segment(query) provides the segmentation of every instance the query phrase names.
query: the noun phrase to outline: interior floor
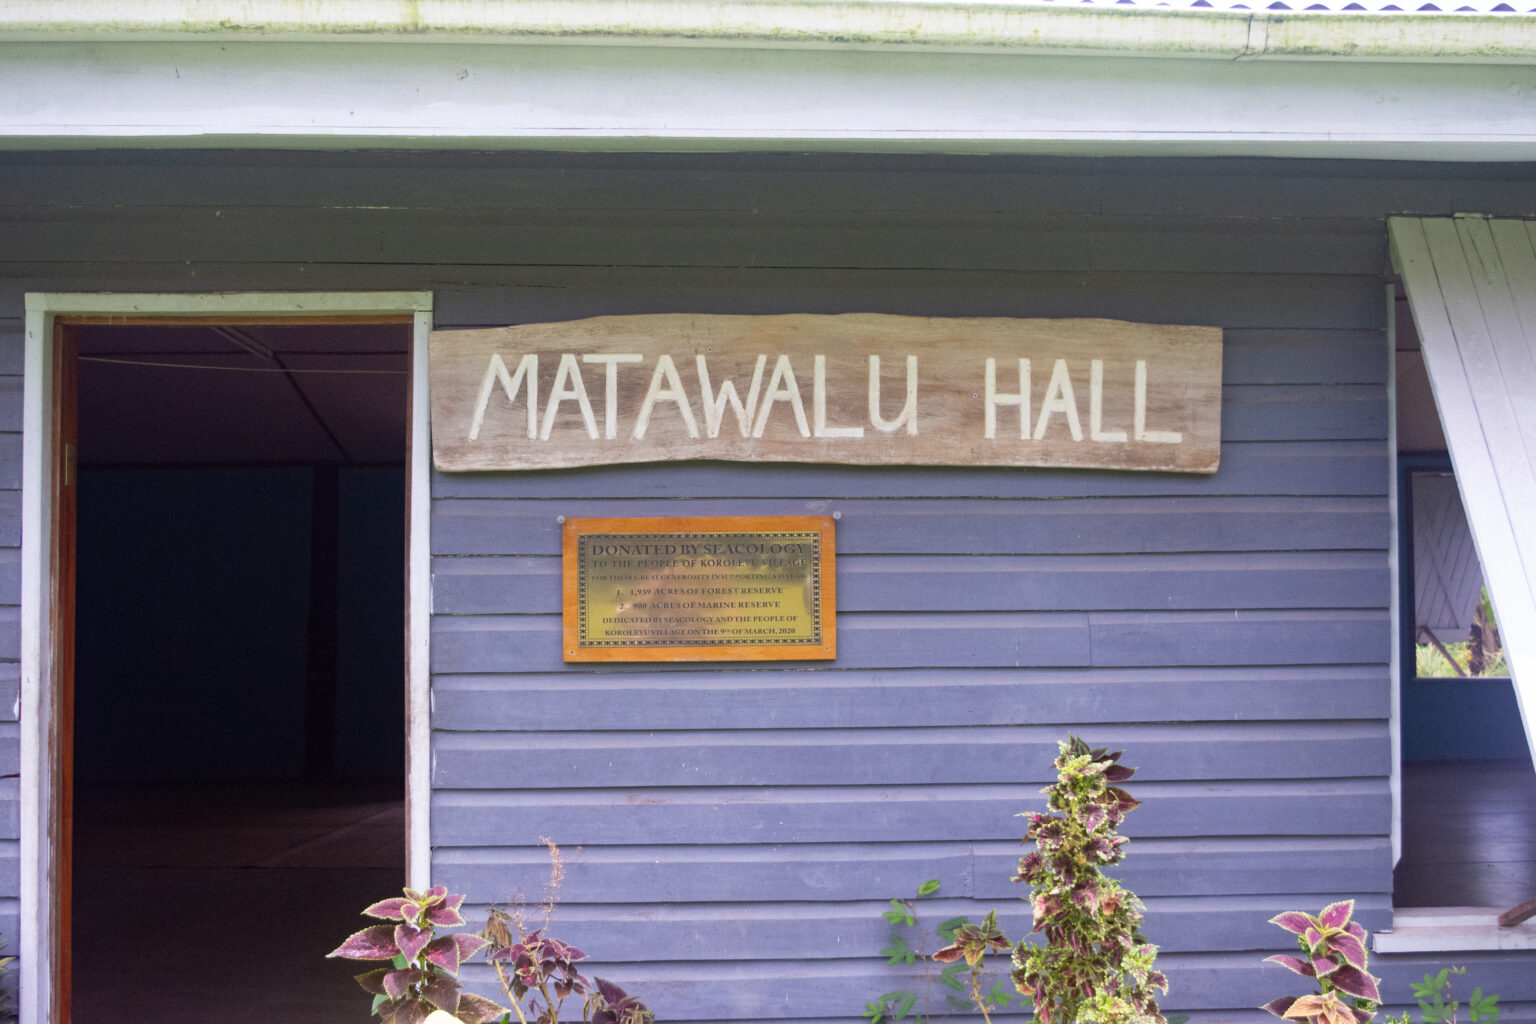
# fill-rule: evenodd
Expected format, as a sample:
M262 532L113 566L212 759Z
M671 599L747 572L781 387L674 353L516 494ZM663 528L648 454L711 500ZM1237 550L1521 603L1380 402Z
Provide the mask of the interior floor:
M324 958L346 936L370 922L359 914L365 905L399 892L404 878L404 818L401 782L282 782L81 783L76 786L72 1020L86 1024L367 1024L371 997L352 980L366 965Z
M1394 904L1400 907L1497 907L1505 910L1536 896L1536 774L1529 760L1511 761L1439 761L1411 762L1404 764L1402 810L1404 826L1403 853L1394 875Z

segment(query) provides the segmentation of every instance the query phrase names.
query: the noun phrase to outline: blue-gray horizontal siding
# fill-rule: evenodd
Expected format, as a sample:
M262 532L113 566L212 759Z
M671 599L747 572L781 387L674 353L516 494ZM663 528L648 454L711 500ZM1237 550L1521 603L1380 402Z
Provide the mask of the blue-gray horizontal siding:
M574 907L559 916L561 928L579 948L603 948L606 963L632 963L650 961L658 948L674 944L691 961L791 960L804 954L808 930L827 936L829 947L882 947L888 943L889 926L880 915L891 907L885 900L801 904L736 902L720 904L679 904L655 909L620 905ZM1162 955L1197 953L1214 948L1254 948L1270 941L1276 933L1268 919L1291 908L1286 897L1245 896L1241 897L1147 897L1147 916L1157 918ZM1000 905L997 920L1008 935L1028 935L1032 922L1028 904L1015 899ZM935 898L917 903L919 911L933 922L973 912L972 900ZM1387 920L1390 912L1384 897L1357 903L1356 918L1366 922ZM484 913L480 907L467 910L472 917Z
M1221 611L1197 613L936 612L838 616L838 662L865 668L943 667L1160 666L1381 663L1390 653L1390 628L1386 612L1331 611ZM561 668L561 623L556 615L454 618L433 623L431 664L435 673L501 672L510 661L529 671L555 671ZM709 671L707 664L675 667L676 672Z
M1352 549L1384 550L1390 526L1382 501L1358 496L1303 498L1235 497L1065 499L1015 502L975 498L901 500L767 497L751 499L690 498L686 503L659 499L580 498L438 502L434 508L432 552L440 555L549 554L561 531L559 516L747 515L810 515L840 513L836 539L837 553L1022 555Z
M464 731L446 734L436 747L435 779L444 789L499 789L514 783L529 788L589 787L596 783L620 787L816 786L835 778L841 786L925 785L960 777L966 781L1040 786L1052 780L1048 767L1055 755L1058 727L1051 725L1001 726L920 726L910 722L900 729L820 728L751 728L741 721L698 730L651 733L586 730L557 732ZM1140 774L1151 780L1218 781L1229 778L1233 762L1251 762L1250 780L1303 778L1342 745L1357 755L1334 769L1340 777L1379 776L1390 769L1390 747L1373 721L1274 722L1235 725L1218 723L1105 727L1095 739L1140 753ZM1043 810L1043 799L1035 799L1030 809ZM973 759L963 773L955 766Z
M494 790L438 790L432 800L434 836L443 845L498 845L525 841L528 830L544 835L558 833L577 846L639 843L665 845L729 839L766 843L936 841L954 834L999 841L1021 832L1014 815L1023 808L1042 809L1043 801L1021 795L1019 785L970 783L945 779L914 785L867 786L834 784L829 780L820 786L798 786L762 781L737 787L632 786L546 790L520 786ZM1142 783L1134 792L1143 803L1125 834L1159 836L1273 834L1279 821L1306 820L1308 829L1324 835L1381 835L1390 827L1390 806L1382 806L1377 778L1306 778L1280 781L1257 780Z
M1237 161L498 154L107 153L0 155L0 375L18 376L23 291L432 290L437 325L452 328L639 312L881 312L944 316L1094 316L1224 327L1222 469L1212 477L1032 470L677 464L552 473L433 475L434 872L478 905L543 891L542 832L564 845L568 871L555 927L670 1020L857 1022L867 997L919 980L882 962L884 900L937 876L945 888L925 916L997 905L1021 929L1012 874L1023 808L1037 805L1054 737L1073 731L1126 746L1145 806L1127 821L1133 848L1122 874L1149 902L1148 933L1167 948L1171 1007L1199 1024L1261 1018L1251 1008L1292 987L1285 971L1258 963L1287 937L1262 923L1273 911L1355 894L1369 924L1383 923L1390 884L1386 538L1385 212L1530 212L1531 173L1478 166ZM559 515L821 514L838 511L840 657L834 664L565 666L558 658ZM12 586L3 552L19 544L20 439L0 376L0 588ZM1469 980L1505 994L1506 1021L1530 1019L1536 988L1524 954L1473 955ZM1401 992L1434 958L1398 958L1384 968Z
M838 561L837 598L840 612L903 611L981 611L1001 605L1020 611L1182 609L1204 608L1205 595L1221 589L1244 609L1293 608L1304 602L1318 608L1378 608L1389 570L1378 555L1370 551L1346 550L1334 552L1152 554L1133 557L1094 555L1031 555L1009 556L842 554ZM434 564L434 610L445 615L536 614L560 606L562 579L561 561L554 556L440 557Z
M1272 262L1229 225L1164 223L1136 239L1106 231L1115 258L1033 223L1064 248L1059 263L983 241L974 256L950 248L920 281L900 267L933 232L881 252L884 269L762 272L757 268L615 268L600 287L583 266L561 274L562 288L597 301L590 310L551 310L570 296L490 287L438 299L440 327L611 312L699 308L738 313L865 308L945 315L1017 312L1222 324L1230 333L1224 369L1222 471L1211 475L689 464L541 473L435 474L433 531L434 835L437 877L488 902L541 891L541 834L570 851L559 928L616 978L630 977L664 1015L685 1020L846 1018L901 977L872 954L886 943L885 901L937 876L946 894L926 911L932 920L998 905L1015 933L1028 931L1012 876L1023 809L1040 809L1056 739L1072 730L1128 750L1143 805L1126 823L1135 851L1124 872L1149 900L1149 932L1167 951L1177 1009L1242 1014L1266 946L1274 912L1355 894L1371 927L1389 922L1390 860L1385 353L1374 243L1323 230L1310 263L1303 232L1280 229L1283 253ZM560 518L573 516L788 515L837 513L839 659L834 664L567 666L560 658ZM734 978L729 997L671 987L677 962ZM1211 960L1245 981L1212 988ZM861 243L845 238L826 261L848 260ZM1254 950L1247 966L1224 953Z
M674 463L663 477L647 466L617 466L601 470L605 498L638 498L703 494L727 494L759 498L782 497L788 487L804 494L845 498L965 497L984 487L993 498L1107 497L1124 494L1124 484L1115 475L1066 470L977 468L962 474L942 467L756 466L719 463ZM1223 443L1220 473L1208 476L1150 473L1141 476L1137 493L1142 496L1269 495L1311 496L1380 495L1386 486L1388 463L1383 441L1289 442ZM434 497L502 497L513 489L520 499L569 496L572 474L471 473L433 475Z
M999 907L1021 898L1022 888L1010 880L1022 851L1017 840L947 839L936 842L908 842L897 845L849 843L793 844L718 843L683 846L569 848L563 854L566 886L594 905L612 906L634 904L634 877L644 876L649 899L641 908L677 904L745 904L744 894L771 894L776 901L830 906L845 901L882 901L915 887L917 881L941 875L952 882L941 894L987 900ZM1390 865L1390 845L1376 836L1270 836L1258 837L1138 837L1116 873L1142 897L1185 896L1198 891L1214 895L1295 896L1296 874L1327 875L1333 885L1355 891L1379 884L1377 876ZM508 899L512 893L541 893L548 865L545 849L526 846L456 847L440 853L437 863L483 899ZM601 939L592 942L594 956L602 948Z
M601 672L435 674L433 721L445 730L596 731L686 729L702 721L714 728L750 728L769 722L780 728L894 728L913 724L914 708L922 708L921 724L928 726L1038 724L1059 726L1165 721L1170 708L1186 709L1182 721L1289 721L1384 718L1390 710L1381 666L1181 667L1045 669L1012 667L968 670L961 676L944 669L847 669L839 671L765 671L733 665L687 672L653 665L615 666Z

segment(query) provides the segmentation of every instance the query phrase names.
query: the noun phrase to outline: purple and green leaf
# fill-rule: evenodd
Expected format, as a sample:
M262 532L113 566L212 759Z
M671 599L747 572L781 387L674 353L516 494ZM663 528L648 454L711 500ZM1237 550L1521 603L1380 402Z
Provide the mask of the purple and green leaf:
M327 954L327 957L339 957L364 960L386 960L391 959L400 952L393 938L394 929L388 925L377 925L363 929L350 936L336 949Z

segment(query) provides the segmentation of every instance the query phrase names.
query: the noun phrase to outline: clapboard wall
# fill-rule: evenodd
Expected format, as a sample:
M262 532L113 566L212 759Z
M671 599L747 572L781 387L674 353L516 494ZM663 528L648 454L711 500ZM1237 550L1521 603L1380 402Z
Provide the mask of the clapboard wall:
M0 340L3 354L0 598L15 603L22 294L27 291L432 290L440 329L647 312L1091 316L1225 328L1222 469L1212 477L1094 472L700 464L433 477L433 836L435 877L482 905L541 893L546 835L561 845L567 871L555 928L670 1021L853 1021L872 996L913 982L881 959L884 902L935 876L944 886L927 919L999 906L1010 932L1028 928L1011 875L1025 809L1037 807L1057 739L1070 732L1127 749L1139 798L1124 876L1143 897L1174 988L1164 1004L1210 1022L1260 1018L1250 1008L1294 986L1260 957L1285 946L1269 915L1356 895L1369 926L1385 925L1391 905L1385 218L1389 211L1531 213L1533 168L1230 161L1115 161L884 157L392 154L106 153L0 155ZM565 667L559 660L559 516L837 513L840 657L832 664ZM1536 973L1527 954L1460 955L1484 989L1504 993L1507 1021L1536 1016ZM0 632L9 710L15 688L16 608ZM1436 957L1405 957L1382 968L1398 992ZM16 836L15 778L8 778L0 837ZM0 912L14 916L15 870L0 876ZM14 772L16 723L5 723L1 752Z

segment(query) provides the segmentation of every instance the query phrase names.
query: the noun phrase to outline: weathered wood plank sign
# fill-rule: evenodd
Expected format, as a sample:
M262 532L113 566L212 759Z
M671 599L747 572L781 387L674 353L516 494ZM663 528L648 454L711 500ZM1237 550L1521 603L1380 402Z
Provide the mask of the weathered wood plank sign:
M1219 466L1222 336L1219 328L1141 324L1097 319L919 318L875 314L751 316L669 314L603 317L570 322L432 333L430 355L434 460L441 470L535 469L685 459L892 464L1053 466L1211 473Z
M565 662L835 659L836 653L834 522L830 517L686 517L651 519L571 518L563 524L563 626Z

